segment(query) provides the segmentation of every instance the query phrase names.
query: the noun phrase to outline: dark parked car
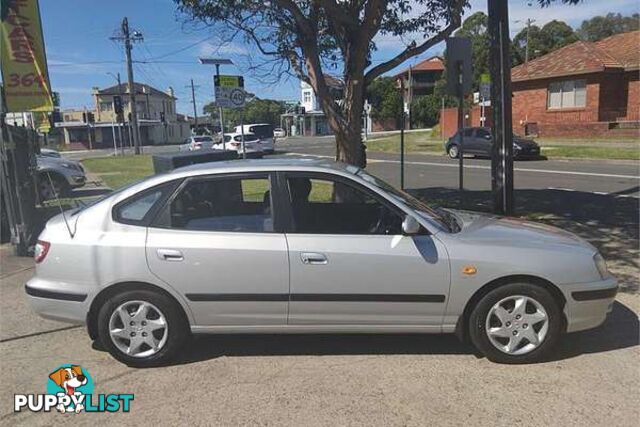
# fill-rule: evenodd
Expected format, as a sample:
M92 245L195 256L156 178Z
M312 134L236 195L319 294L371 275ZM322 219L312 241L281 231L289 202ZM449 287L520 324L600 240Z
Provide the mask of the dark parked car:
M458 131L445 142L445 152L452 158L458 158L460 151L460 132L463 132L464 146L464 154L478 156L491 157L492 143L491 129L483 127L469 127ZM514 158L536 158L540 156L540 148L538 144L532 140L524 138L520 136L514 135L513 140L513 150Z

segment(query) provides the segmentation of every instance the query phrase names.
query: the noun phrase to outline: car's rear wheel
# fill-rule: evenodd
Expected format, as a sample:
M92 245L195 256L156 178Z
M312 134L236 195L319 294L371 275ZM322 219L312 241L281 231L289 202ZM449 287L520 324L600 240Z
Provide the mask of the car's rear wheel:
M563 319L560 305L548 291L541 286L525 283L513 283L492 290L481 299L471 313L469 323L471 341L488 359L500 363L530 363L542 360L556 344L562 332Z
M453 159L458 158L459 154L459 149L457 145L453 144L448 147L447 152L447 153L451 159L452 157Z
M57 197L64 197L70 193L70 187L64 178L53 174L43 173L38 176L38 191L41 201L54 199Z
M133 290L118 294L109 299L100 310L98 316L98 328L100 342L111 354L116 359L130 366L139 367L157 366L171 361L176 355L189 335L188 323L181 310L174 301L162 294L146 290Z

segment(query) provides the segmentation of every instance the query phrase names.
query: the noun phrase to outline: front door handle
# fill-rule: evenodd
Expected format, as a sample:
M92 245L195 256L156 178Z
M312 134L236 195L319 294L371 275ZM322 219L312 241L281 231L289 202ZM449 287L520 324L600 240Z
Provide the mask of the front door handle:
M164 261L183 261L184 258L182 252L178 250L170 249L157 249L157 254L160 259Z
M301 252L300 256L303 263L304 264L323 265L328 263L328 260L325 254L320 253L310 252Z

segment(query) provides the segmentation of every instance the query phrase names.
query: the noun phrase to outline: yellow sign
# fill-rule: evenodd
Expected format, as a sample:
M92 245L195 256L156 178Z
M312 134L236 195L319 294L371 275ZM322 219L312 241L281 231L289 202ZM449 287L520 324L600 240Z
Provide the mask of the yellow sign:
M34 126L38 133L47 133L51 130L51 125L49 119L49 115L45 112L37 112L33 113L34 119Z
M244 80L242 76L228 75L215 75L214 78L214 83L216 87L222 87L231 88L244 87Z
M42 112L53 111L53 104L47 67L45 50L41 25L39 8L37 0L1 0L0 33L0 58L6 105L9 112L24 112L29 111Z

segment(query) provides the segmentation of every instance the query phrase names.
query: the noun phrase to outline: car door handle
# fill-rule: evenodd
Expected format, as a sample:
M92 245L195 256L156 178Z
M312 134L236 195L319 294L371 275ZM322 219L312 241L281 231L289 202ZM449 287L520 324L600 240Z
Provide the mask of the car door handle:
M310 252L301 252L300 256L303 263L304 264L322 265L328 263L328 260L325 254L320 253Z
M157 254L160 259L166 261L183 261L184 258L182 252L178 250L170 249L157 249Z

